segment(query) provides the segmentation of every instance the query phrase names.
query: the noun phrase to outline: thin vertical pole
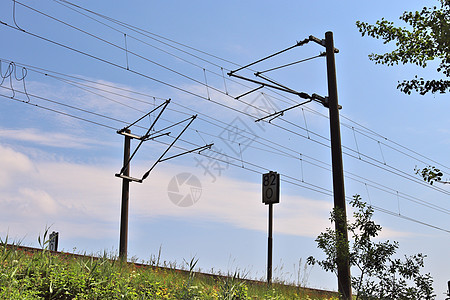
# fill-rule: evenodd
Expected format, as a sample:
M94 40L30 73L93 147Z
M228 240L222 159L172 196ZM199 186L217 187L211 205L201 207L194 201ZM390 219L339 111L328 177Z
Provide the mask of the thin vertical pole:
M268 252L267 273L267 280L268 284L272 284L272 255L273 241L272 237L273 223L273 203L269 203L268 205L269 210L268 223Z
M130 180L123 178L122 185L122 190L121 213L120 230L119 253L119 259L126 261L127 259L127 251L128 229L128 218L129 196L129 186ZM130 152L130 145L131 137L125 135L124 148L124 158L123 165L125 168L122 175L129 176L130 164L129 166ZM128 128L125 132L129 133L131 132Z
M334 208L337 213L335 223L335 227L338 240L337 246L338 290L343 299L351 299L351 286L348 242L346 208L344 185L342 154L340 130L336 74L335 65L333 32L326 32L325 37L325 41L327 64L328 92L329 102L330 131L331 143L332 165L334 202Z
M445 299L450 299L450 282L449 280L447 283L448 284L448 288L447 295L449 298L447 298Z

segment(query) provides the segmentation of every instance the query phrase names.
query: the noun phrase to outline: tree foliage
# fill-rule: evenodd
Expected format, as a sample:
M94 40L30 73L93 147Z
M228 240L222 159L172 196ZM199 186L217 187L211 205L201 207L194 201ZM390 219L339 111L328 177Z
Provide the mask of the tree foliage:
M372 220L373 208L360 200L360 195L356 195L350 203L357 210L353 213L354 221L348 224L348 230L351 237L349 244L349 254L350 266L356 271L352 277L352 287L357 299L434 299L431 274L420 274L421 269L424 265L424 260L426 256L420 253L409 257L405 256L404 260L392 258L398 247L398 243L389 241L375 242L371 239L377 237L382 228ZM324 251L326 258L322 260L318 260L313 257L308 257L308 264L317 264L325 270L337 273L337 245L340 239L334 229L328 228L316 238L317 246ZM335 222L341 215L334 210L331 214L331 221Z
M435 182L441 183L444 184L450 184L450 181L443 181L442 178L444 175L441 170L433 166L429 166L422 169L420 169L416 167L415 170L416 174L421 175L422 178L431 185Z
M391 52L383 54L370 54L369 58L377 64L385 64L391 66L396 65L400 63L405 64L410 63L425 68L430 61L435 60L440 61L436 71L444 78L430 79L425 79L416 75L414 78L400 82L396 88L407 94L411 94L411 91L416 91L423 95L429 92L434 93L438 92L445 93L450 90L450 70L450 0L439 0L440 6L435 6L431 8L425 7L420 11L412 12L405 11L399 19L407 23L409 28L403 27L396 27L394 23L383 18L377 21L375 25L370 25L365 22L357 21L356 25L363 36L366 35L383 40L384 44L394 41L397 48Z

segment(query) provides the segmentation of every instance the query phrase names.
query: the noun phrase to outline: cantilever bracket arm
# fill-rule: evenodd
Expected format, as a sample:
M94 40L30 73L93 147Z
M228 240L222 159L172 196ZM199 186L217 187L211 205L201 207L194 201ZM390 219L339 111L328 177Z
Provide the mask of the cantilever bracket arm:
M320 40L319 38L315 37L311 34L309 37L301 41L297 41L296 44L270 55L251 63L244 66L238 68L238 69L230 71L227 75L230 75L239 71L246 68L278 55L290 50L296 47L305 45L306 44L311 41L315 42L325 47L325 40ZM334 53L339 53L339 49L335 48L334 49Z
M146 135L148 136L143 136L147 139L146 140L155 138L165 134L160 134L156 136L153 137L153 135L157 134L168 129L176 126L182 123L187 121L188 120L192 118L190 117L188 118L183 120L168 126L153 133ZM170 133L171 132L167 133L170 134Z
M165 135L168 135L172 132L167 132L156 135L152 134L152 135L143 136L139 136L131 133L125 132L117 132L120 134L132 138L145 141L151 140Z
M194 120L197 116L198 115L193 115L193 116L189 118L184 120L183 122L188 120L191 119L187 125L185 127L178 135L163 153L158 159L151 167L143 176L141 180L141 182L146 179L157 164L162 160L164 156L171 148L175 143L181 136L186 130Z
M204 150L207 149L211 149L211 148L214 144L215 143L211 143L191 150L188 150L182 153L177 154L170 157L159 159L158 163L159 162L161 162L174 158L190 153L197 151L200 153ZM121 174L115 174L115 176L121 178L140 183L142 183L145 178L141 178L141 179L128 176ZM155 162L155 165L151 167L153 168L156 164Z
M156 123L169 103L170 103L170 99L168 99L162 104L133 123L126 127L121 130L117 131L117 133L122 134L128 129L135 124L147 116L152 112L161 107L163 108L161 110L147 131L143 136L139 138L140 140L139 144L137 146L132 154L126 163L122 168L119 174L123 174L126 169L129 165L131 161L144 141L148 140L150 135L149 133Z
M286 109L276 112L256 120L254 122L258 122L268 118L273 117L268 121L269 123L276 118L284 115L284 112L295 108L308 103L312 101L315 101L322 104L323 106L328 108L329 107L328 102L328 97L324 97L314 93L310 97L309 95L309 100L303 102L295 105ZM342 108L341 104L340 106L339 104L338 109L342 109Z
M125 174L120 174L116 173L115 176L121 178L126 179L130 181L139 182L137 183L142 183L142 179L136 178L129 176L123 175Z
M287 91L291 91L290 92L298 95L298 92L290 88L275 81L267 77L262 75L257 72L254 75L257 77L259 77L279 87L283 88Z
M287 67L294 65L311 60L319 57L326 56L326 52L320 52L320 54L315 56L303 59L290 63L289 63L279 66L264 70L265 71L259 71L254 74L257 76L260 74L266 73L272 71Z
M280 54L290 50L296 47L301 46L308 43L310 40L311 39L307 38L301 41L297 41L296 44L287 48L282 50L263 58L251 63L241 67L235 70L230 71L228 74L228 75L232 74L241 70L249 67L263 61Z
M264 87L264 85L262 85L258 87L251 90L240 95L234 98L237 100L242 97L254 92Z
M159 115L162 113L169 103L170 103L171 99L168 99L163 103L158 106L143 116L134 122L127 126L117 131L117 133L121 134L123 133L132 126L134 125L149 115L153 112L157 110L161 107L164 106L162 110ZM157 119L155 119L155 120L151 126L153 126ZM159 116L158 117L159 119Z
M313 100L311 96L311 99L295 105L286 109L276 112L266 116L259 119L255 120L255 122L258 122L263 120L267 118L273 117L268 121L269 123L274 119L280 116L283 116L285 112L292 109L308 103L312 101Z
M309 38L309 40L314 42L324 47L325 47L325 39L322 39L322 40L318 38L313 36L314 35L310 35ZM339 53L339 49L335 48L334 49L334 53Z
M239 75L229 72L228 75L254 83L279 90L289 93L294 94L300 97L305 99L309 99L311 97L306 93L302 92L298 92L289 88L282 86L271 84L257 80L256 80Z
M188 150L184 152L178 154L165 158L159 160L159 162L161 162L169 160L173 158L174 158L190 153L197 151L199 151L199 153L206 149L211 149L211 148L214 144L215 143L211 143L191 150Z
M325 107L329 108L329 101L328 97L324 97L314 93L314 94L311 95L311 99L322 104ZM340 105L338 105L338 109L342 109L342 106Z

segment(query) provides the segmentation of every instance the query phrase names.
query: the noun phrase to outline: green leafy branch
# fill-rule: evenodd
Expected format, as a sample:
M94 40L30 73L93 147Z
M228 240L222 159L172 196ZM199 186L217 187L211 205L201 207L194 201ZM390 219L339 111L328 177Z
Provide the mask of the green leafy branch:
M422 178L431 185L435 182L441 183L444 184L450 184L450 181L444 181L442 180L442 176L444 175L441 170L433 166L429 166L422 169L417 168L417 165L414 170L416 174L421 175Z
M435 6L431 8L424 7L421 11L411 12L405 12L398 18L407 24L410 29L403 27L396 27L394 23L383 18L372 25L365 22L357 21L356 24L363 37L365 35L378 39L382 39L384 44L394 41L397 48L391 52L382 54L370 54L368 58L378 64L385 64L389 66L411 63L419 66L423 68L427 67L428 62L437 59L439 63L436 71L446 77L450 77L450 0L440 0L440 7ZM416 75L413 79L399 82L397 88L409 95L413 90L423 95L429 92L434 93L438 92L443 93L450 91L450 80L444 79L425 79Z
M377 237L382 228L372 220L374 209L362 201L360 195L355 195L350 203L355 210L353 214L354 221L347 224L350 240L348 245L350 265L354 273L351 279L356 299L434 299L432 284L433 280L429 274L422 275L420 271L424 264L425 255L419 253L401 260L392 258L398 248L398 243L394 241L375 242L371 240ZM326 271L337 272L338 259L342 254L343 245L341 238L334 229L328 228L315 239L319 249L323 250L326 259L319 260L311 256L307 260L310 265L317 264ZM333 223L344 215L335 209L331 214L330 218Z

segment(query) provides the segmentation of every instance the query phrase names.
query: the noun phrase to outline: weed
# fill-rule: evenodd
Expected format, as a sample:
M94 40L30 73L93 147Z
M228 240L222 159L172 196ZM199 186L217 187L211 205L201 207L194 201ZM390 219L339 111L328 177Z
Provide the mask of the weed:
M219 295L219 299L228 300L234 300L249 299L248 294L248 288L244 281L240 280L241 275L236 270L233 275L228 274L228 276L220 278L219 291L220 291Z
M185 271L175 269L178 263L165 261L161 264L169 266L165 269L154 266L160 264L161 248L157 257L153 257L153 264L145 266L120 261L116 256L105 251L96 257L90 256L73 255L66 253L55 253L47 250L48 240L48 228L38 239L41 249L33 252L28 248L9 242L8 237L0 240L0 299L126 299L201 299L212 300L227 299L231 300L252 299L307 299L308 292L293 286L274 285L270 287L265 284L245 280L249 273L245 271L235 271L227 276L207 276L197 272L198 258L194 257L188 260L184 260L181 266ZM310 299L317 299L321 297L311 296Z

